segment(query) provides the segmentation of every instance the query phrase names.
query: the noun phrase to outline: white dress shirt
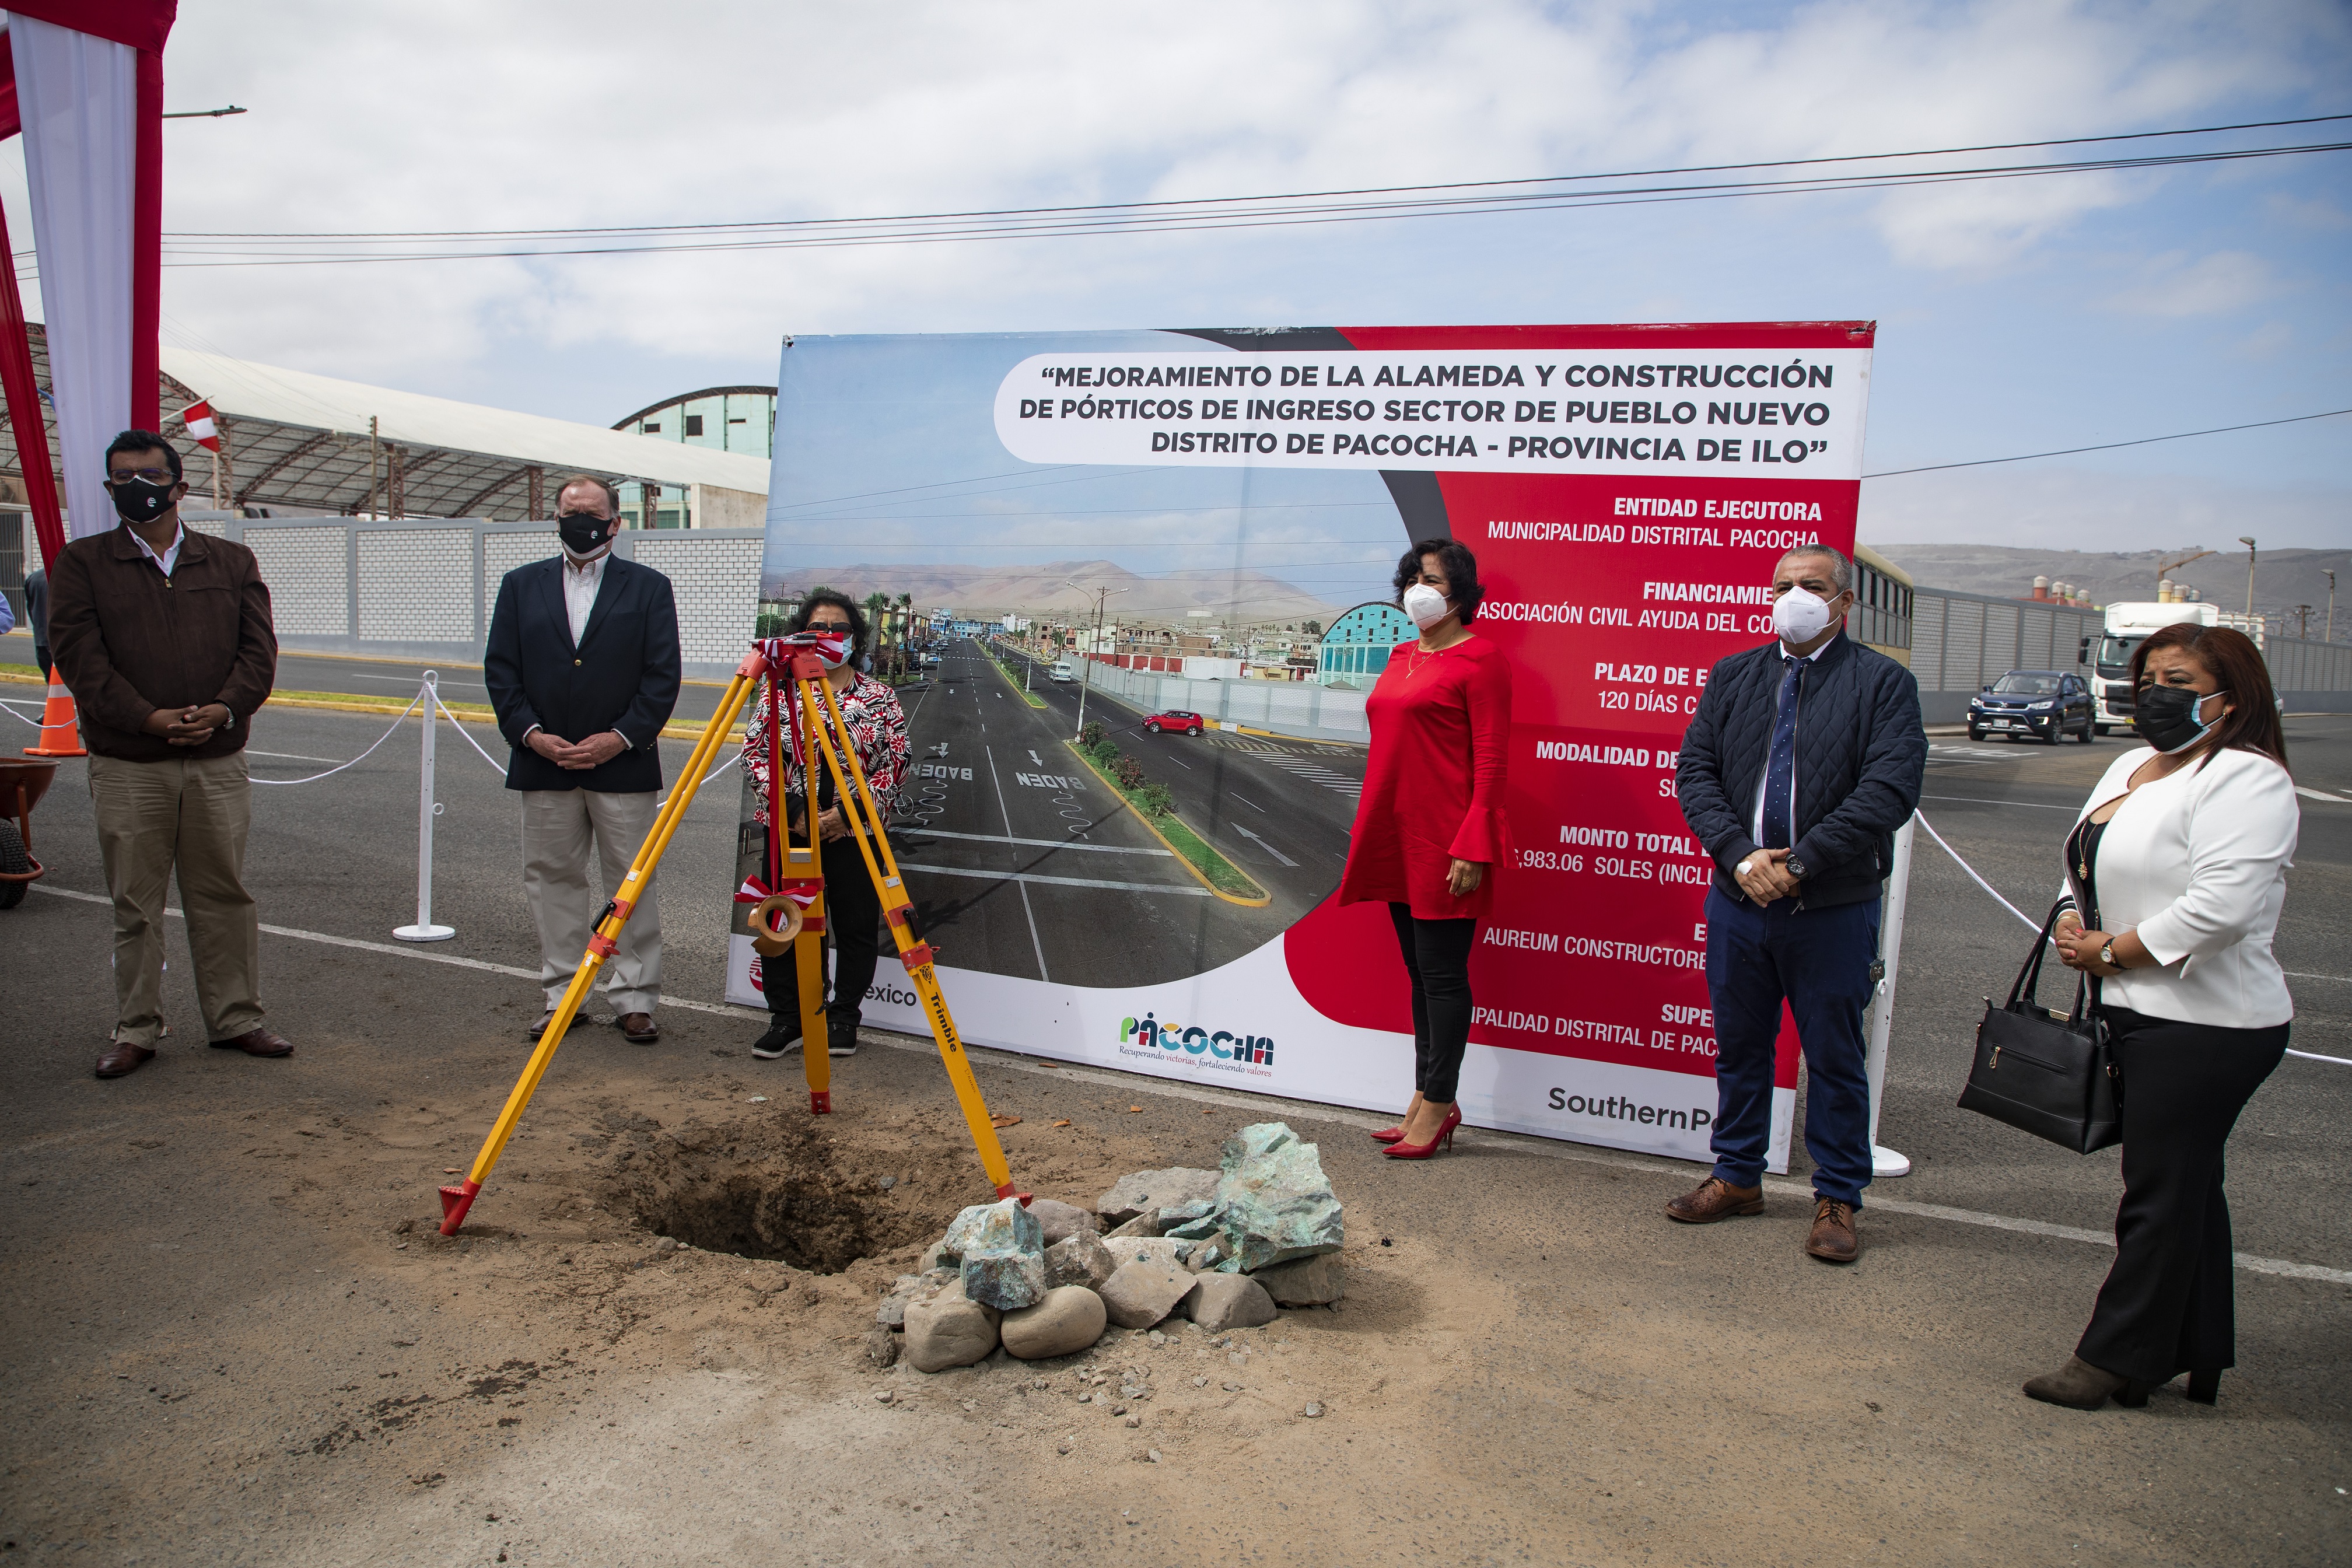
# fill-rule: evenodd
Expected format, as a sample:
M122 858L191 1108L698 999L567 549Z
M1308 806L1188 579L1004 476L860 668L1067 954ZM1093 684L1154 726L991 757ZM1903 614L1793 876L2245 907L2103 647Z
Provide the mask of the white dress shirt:
M605 563L609 556L608 550L584 563L575 561L568 553L562 558L562 581L571 636L576 651L583 638L599 591Z
M1770 747L1768 740L1767 756L1763 771L1759 773L1751 827L1751 838L1761 847L1764 837L1764 805L1770 765ZM1817 661L1843 634L1842 630L1809 655L1798 656L1784 642L1779 645L1782 658L1801 658L1807 662ZM1790 821L1792 837L1798 815L1793 763L1790 805ZM1800 725L1801 721L1801 700L1800 696ZM1784 666L1781 680L1787 679ZM1796 732L1792 730L1792 750Z
M175 531L170 545L159 555L135 529L130 531L142 553L150 560L155 563L167 578L171 575L185 538L184 523L175 523Z
M2264 754L2231 749L2129 790L2129 778L2155 754L2142 746L2116 758L2087 799L2078 820L2121 795L2126 797L2100 836L2095 869L2100 929L2117 934L2133 930L2161 967L2137 967L2101 980L2102 1002L2152 1017L2243 1029L2276 1026L2294 1018L2294 1005L2272 946L2299 832L2300 808L2288 771ZM2063 893L2079 905L2082 894L2070 862Z

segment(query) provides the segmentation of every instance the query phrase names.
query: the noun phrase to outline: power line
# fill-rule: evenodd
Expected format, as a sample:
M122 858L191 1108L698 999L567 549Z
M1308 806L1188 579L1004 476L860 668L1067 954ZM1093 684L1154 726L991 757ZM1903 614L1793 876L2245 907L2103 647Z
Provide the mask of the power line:
M957 211L845 218L675 225L585 226L532 229L415 231L319 231L306 234L264 231L190 231L166 236L170 238L517 238L771 229L866 223L907 223L1200 207L1272 201L1326 200L1344 196L1391 195L1448 190L1495 189L1517 185L1785 168L2169 138L2352 121L2352 114L2331 115L2137 132L1796 159L1382 187L1359 187L1150 202Z
M2352 119L2335 114L2292 121L2270 121L2096 137L1655 171L1164 202L748 223L527 230L174 234L169 267L183 268L268 267L843 247L1307 226L1573 208L1884 190L2076 174L2122 172L2352 150L2352 141L1982 166L1581 190L1549 188L1599 181L1947 156L1973 152L2177 137ZM468 244L468 249L399 249L427 242ZM314 254L288 253L285 246L335 246ZM570 246L538 243L573 238L604 242ZM471 242L509 242L483 249Z
M842 248L1305 226L1434 217L1496 216L1522 212L1890 190L2089 173L2110 173L2351 150L2352 142L2233 151L2009 167L1696 186L1640 187L1596 192L1268 208L1196 215L1109 216L1082 220L992 225L955 230L927 230L891 225L864 233L748 239L691 244L638 244L404 253L240 256L231 252L174 251L226 258L163 261L164 267L193 268L394 264L405 262L546 258L604 255L656 255Z
M2191 437L2334 417L2352 414L2352 408L2348 408L2272 420L2256 422L2131 440L2008 457L1936 465L1864 474L1864 479L1980 466L1989 466L2183 439Z

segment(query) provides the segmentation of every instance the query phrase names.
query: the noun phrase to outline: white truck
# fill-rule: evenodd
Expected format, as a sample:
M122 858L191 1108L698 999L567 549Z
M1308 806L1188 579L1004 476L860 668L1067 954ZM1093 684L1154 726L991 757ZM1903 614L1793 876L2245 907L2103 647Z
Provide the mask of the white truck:
M2226 611L2204 601L2120 602L2105 607L2103 635L2097 639L2095 658L2090 638L2084 638L2084 658L2095 666L2095 731L2103 737L2114 728L2130 726L2134 714L2134 693L2130 682L2130 663L2136 648L2157 628L2178 623L2231 626L2245 633L2267 657L2263 617Z

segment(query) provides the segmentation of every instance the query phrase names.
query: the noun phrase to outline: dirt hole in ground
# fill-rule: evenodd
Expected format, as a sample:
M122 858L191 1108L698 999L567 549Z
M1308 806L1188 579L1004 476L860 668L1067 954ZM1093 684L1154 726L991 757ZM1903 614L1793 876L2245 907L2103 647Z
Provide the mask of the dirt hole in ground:
M856 1152L803 1140L755 1149L731 1142L722 1134L667 1151L647 1150L634 1163L614 1205L654 1235L669 1237L697 1248L783 1263L819 1274L838 1273L862 1258L905 1247L934 1234L943 1223L891 1200L875 1175L861 1172Z
M879 1248L870 1216L857 1199L825 1184L794 1180L764 1172L738 1172L733 1174L677 1182L652 1194L637 1206L636 1218L646 1228L701 1249L784 1262L795 1268L824 1274L835 1273Z

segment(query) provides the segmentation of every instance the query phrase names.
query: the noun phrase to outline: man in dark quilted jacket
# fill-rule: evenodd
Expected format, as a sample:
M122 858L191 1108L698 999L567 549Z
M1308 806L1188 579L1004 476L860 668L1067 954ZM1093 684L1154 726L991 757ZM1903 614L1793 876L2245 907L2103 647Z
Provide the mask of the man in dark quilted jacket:
M1804 1250L1825 1262L1851 1263L1860 1253L1855 1219L1873 1171L1863 1021L1877 952L1883 881L1893 867L1893 835L1916 808L1927 750L1915 679L1903 666L1854 642L1843 629L1853 599L1851 562L1826 545L1803 545L1783 557L1773 574L1775 641L1716 664L1679 752L1676 790L1685 818L1717 866L1706 900L1706 971L1715 1025L1719 1104L1711 1139L1717 1164L1706 1182L1665 1205L1670 1218L1694 1224L1761 1212L1779 1027L1784 1001L1794 1019L1809 1070L1805 1142L1813 1163L1814 1212Z

